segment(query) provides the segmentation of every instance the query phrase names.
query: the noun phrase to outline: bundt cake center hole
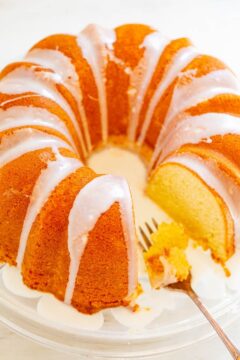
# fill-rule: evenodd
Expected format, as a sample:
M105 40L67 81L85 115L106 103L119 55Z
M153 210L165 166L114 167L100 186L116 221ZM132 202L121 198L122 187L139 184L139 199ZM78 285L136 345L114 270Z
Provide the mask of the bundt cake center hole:
M110 147L96 152L88 159L88 164L95 172L102 174L110 174L122 176L127 180L132 194L134 210L136 219L136 226L139 226L152 217L159 219L168 219L167 215L149 198L145 194L145 189L147 177L147 170L145 164L138 155L130 151L116 147Z

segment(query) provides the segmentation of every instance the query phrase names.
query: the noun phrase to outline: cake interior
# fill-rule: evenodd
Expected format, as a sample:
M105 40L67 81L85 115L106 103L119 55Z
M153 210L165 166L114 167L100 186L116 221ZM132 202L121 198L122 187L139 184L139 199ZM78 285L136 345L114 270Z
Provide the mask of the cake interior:
M233 229L233 225L223 200L210 188L193 172L180 164L169 163L161 165L150 178L146 191L148 195L176 221L184 225L185 229L191 238L195 240L206 249L210 249L215 260L225 263L232 254L233 250L231 244Z

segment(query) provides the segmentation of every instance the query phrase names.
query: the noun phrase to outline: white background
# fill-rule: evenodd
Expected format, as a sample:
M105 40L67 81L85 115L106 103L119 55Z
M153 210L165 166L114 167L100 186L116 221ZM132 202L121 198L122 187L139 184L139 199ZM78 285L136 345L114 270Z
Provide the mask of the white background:
M0 0L0 68L12 61L19 60L34 43L43 37L56 32L76 33L89 23L97 23L101 25L111 27L128 22L137 22L150 24L171 37L184 36L189 36L201 51L221 58L240 76L240 0L202 0L198 1L176 0L37 0ZM71 360L76 358L47 349L22 338L0 325L0 358L4 360L46 360ZM189 349L164 357L165 360L175 359L182 360L229 360L230 357L219 340L215 338ZM231 337L240 344L240 321L230 328Z

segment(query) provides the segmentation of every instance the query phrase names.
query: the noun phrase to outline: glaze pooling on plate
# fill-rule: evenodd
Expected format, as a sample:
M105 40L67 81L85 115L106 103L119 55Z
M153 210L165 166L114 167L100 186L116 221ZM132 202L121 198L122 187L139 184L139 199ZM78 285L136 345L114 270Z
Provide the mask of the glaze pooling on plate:
M74 329L85 329L93 331L100 330L104 325L104 321L109 321L109 313L100 312L94 315L90 315L81 314L71 307L62 303L51 295L31 290L24 285L18 269L13 267L5 266L2 270L2 279L7 290L11 293L22 298L31 298L37 300L35 310L42 317L47 319L48 323L53 325L70 327ZM195 291L205 300L216 301L217 304L225 299L232 290L236 294L240 289L240 281L238 275L240 270L239 259L239 254L237 254L229 261L228 265L232 272L231 278L226 278L223 269L212 260L209 251L203 251L202 249L189 246L187 253L188 259L192 267L192 285ZM144 291L140 296L137 301L139 308L136 312L124 307L109 310L113 317L112 322L118 324L124 325L125 331L128 329L139 330L148 326L153 322L166 316L169 311L174 313L179 311L179 304L187 306L191 304L188 299L184 294L162 289L162 290L152 290L145 276L140 280Z

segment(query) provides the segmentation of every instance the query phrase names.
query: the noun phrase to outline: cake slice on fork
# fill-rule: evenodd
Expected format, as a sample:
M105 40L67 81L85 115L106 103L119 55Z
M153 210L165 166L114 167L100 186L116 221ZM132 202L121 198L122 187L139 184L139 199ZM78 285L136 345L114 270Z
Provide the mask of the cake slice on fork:
M151 231L150 240L151 244L148 244L148 249L144 253L144 258L148 274L152 287L156 288L160 288L176 282L183 281L188 278L191 268L186 258L185 251L188 245L188 238L182 226L176 223L162 223L159 225L153 220L154 230L148 225L146 225L150 233ZM141 227L141 233L146 243L147 236Z

